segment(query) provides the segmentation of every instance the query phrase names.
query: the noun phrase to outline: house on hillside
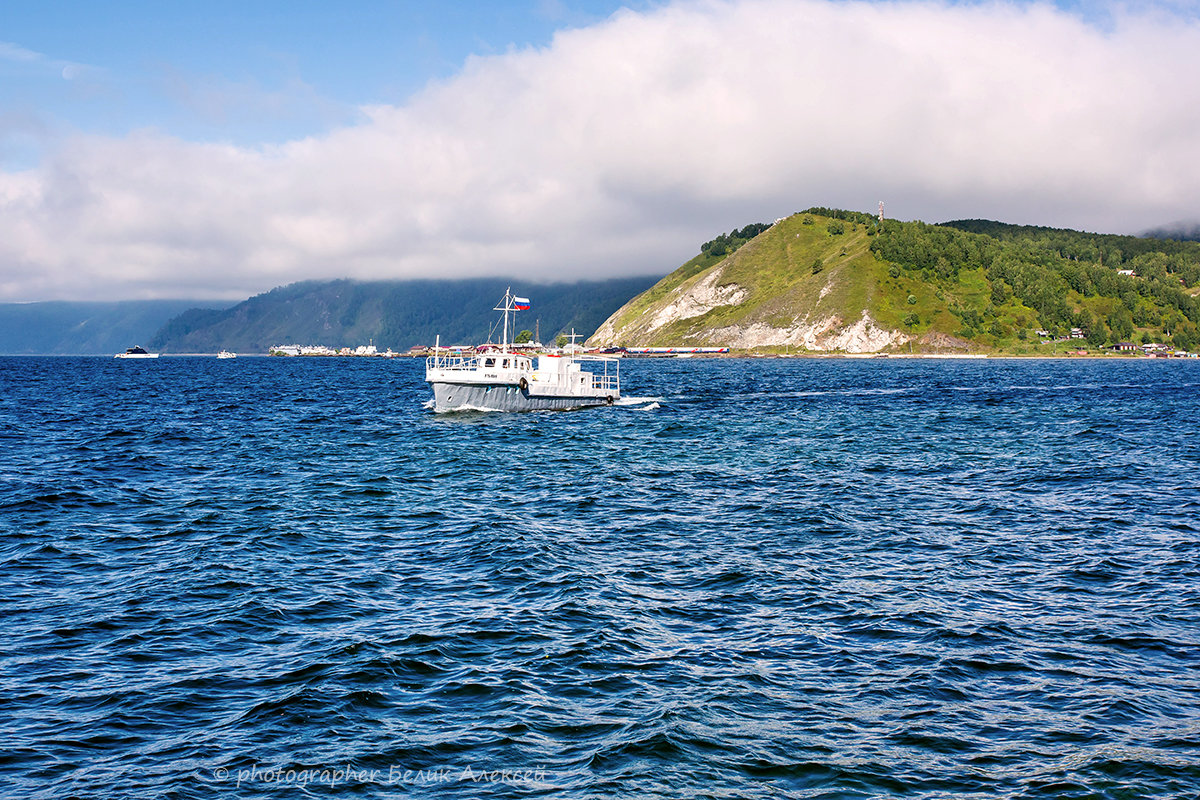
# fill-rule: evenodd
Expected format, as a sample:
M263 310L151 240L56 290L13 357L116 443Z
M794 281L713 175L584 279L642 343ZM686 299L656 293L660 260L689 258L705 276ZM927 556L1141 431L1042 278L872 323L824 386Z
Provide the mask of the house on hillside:
M1112 346L1111 350L1122 352L1132 352L1138 349L1134 343L1130 342L1120 342Z

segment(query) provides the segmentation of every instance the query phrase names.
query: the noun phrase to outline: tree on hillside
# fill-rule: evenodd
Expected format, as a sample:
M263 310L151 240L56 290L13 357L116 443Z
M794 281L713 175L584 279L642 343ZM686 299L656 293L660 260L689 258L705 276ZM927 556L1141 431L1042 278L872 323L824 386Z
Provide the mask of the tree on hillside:
M1125 308L1121 308L1109 314L1107 322L1111 332L1111 338L1114 343L1120 341L1125 340L1131 337L1133 332L1133 326L1132 317L1129 311Z
M1172 338L1172 342L1176 348L1187 351L1191 351L1200 341L1194 329L1181 326L1176 331Z
M733 252L762 232L771 227L769 223L751 223L740 229L735 229L727 234L723 233L712 240L704 243L701 247L701 253L714 257L721 257Z
M533 334L531 330L525 329L519 332L514 339L514 344L520 344L532 342Z
M991 295L992 303L997 306L1003 305L1011 299L1012 295L1011 289L1003 279L997 279L992 282L992 290Z

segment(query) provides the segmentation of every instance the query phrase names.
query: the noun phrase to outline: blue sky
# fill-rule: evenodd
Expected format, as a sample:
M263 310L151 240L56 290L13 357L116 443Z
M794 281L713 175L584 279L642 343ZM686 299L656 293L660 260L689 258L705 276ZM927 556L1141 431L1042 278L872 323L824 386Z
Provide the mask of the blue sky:
M541 2L388 2L360 0L345 3L212 0L208 2L6 2L0 21L0 110L8 120L9 141L0 144L0 159L29 163L35 138L30 131L61 131L68 128L118 135L149 126L189 139L233 141L244 145L296 137L355 122L361 105L400 104L431 81L454 76L469 56L495 55L511 48L546 46L559 28L592 25L623 7L638 8L647 4L589 0L545 0Z
M825 0L534 1L522 3L310 2L47 2L0 5L0 301L166 297L237 299L300 279L508 276L538 281L670 272L715 234L819 204L871 211L884 199L890 216L931 221L973 217L1122 233L1200 217L1200 24L1195 1L1146 4Z

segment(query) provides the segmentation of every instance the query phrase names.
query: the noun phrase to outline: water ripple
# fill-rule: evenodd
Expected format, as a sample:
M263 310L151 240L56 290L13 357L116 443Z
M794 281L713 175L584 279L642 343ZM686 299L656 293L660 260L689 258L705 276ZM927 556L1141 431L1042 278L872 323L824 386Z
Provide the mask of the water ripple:
M9 797L274 797L331 791L358 796L774 797L1185 797L1200 794L1200 608L1199 446L1183 421L1197 418L1200 364L1170 362L880 362L788 359L624 363L629 397L613 407L566 413L433 415L418 363L410 360L166 359L138 364L105 359L21 358L0 363L0 731L0 771Z

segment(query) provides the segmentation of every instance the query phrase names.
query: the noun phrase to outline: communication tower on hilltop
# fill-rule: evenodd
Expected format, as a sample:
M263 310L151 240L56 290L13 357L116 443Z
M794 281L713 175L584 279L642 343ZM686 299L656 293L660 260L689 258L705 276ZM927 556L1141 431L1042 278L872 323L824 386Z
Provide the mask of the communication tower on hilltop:
M884 202L880 200L878 210L879 208L879 222L881 226L884 221Z

